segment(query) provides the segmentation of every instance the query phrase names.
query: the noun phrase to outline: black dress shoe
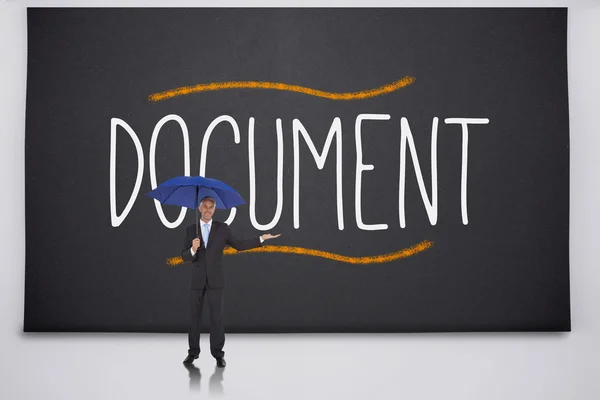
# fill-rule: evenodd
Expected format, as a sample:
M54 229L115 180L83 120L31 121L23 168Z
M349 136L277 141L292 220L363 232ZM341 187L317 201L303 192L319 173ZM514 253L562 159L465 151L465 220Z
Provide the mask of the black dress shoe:
M221 358L217 358L216 361L217 367L222 368L224 368L226 366L226 362L224 358L222 356Z
M188 355L183 362L185 364L189 364L193 363L194 359L198 359L198 355Z

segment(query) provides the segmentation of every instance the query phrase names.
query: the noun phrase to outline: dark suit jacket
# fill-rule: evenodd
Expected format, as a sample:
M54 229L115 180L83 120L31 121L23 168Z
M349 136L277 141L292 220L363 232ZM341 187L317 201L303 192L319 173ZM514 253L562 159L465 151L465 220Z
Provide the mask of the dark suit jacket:
M208 241L208 247L206 247L202 238L201 231L199 233L201 243L200 247L193 257L190 250L193 239L197 237L196 232L196 225L194 224L186 228L186 232L181 253L183 261L192 263L191 272L190 289L203 289L207 283L210 288L223 288L225 285L225 279L224 268L222 263L223 251L226 244L239 251L251 249L262 245L258 235L254 238L244 240L240 240L235 237L226 223L217 221L213 219ZM198 229L202 229L202 221Z

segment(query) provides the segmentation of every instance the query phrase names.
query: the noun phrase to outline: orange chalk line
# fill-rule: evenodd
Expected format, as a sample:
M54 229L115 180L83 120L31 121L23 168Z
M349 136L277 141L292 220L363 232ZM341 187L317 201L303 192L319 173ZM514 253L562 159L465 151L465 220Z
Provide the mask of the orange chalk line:
M377 88L362 91L338 93L328 92L301 86L275 82L243 81L215 82L181 87L161 92L150 94L148 98L151 101L156 102L168 99L173 97L186 95L201 92L215 91L227 89L270 89L297 92L333 100L356 100L369 98L389 93L409 85L414 82L417 78L406 76L401 79Z
M324 251L299 247L285 246L264 246L244 251L242 253L288 253L320 257L337 261L354 264L365 264L384 263L408 257L424 251L430 248L434 244L431 241L425 240L415 245L392 253L373 256L357 257L350 257ZM170 267L184 263L181 257L173 257L166 260L166 262ZM223 253L226 255L233 255L241 253L232 248L227 247Z

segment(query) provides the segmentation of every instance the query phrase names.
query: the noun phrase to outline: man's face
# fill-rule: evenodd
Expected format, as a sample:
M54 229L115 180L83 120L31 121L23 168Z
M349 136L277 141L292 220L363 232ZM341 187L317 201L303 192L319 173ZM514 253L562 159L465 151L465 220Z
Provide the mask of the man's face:
M201 218L206 221L207 221L211 220L213 215L215 211L215 203L210 200L206 200L202 202L202 203L198 208L201 214Z

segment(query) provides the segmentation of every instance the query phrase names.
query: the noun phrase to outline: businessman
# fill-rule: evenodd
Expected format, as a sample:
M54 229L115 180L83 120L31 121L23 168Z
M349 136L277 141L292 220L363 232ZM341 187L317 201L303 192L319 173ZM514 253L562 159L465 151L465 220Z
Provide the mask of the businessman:
M205 296L208 298L210 317L210 348L212 356L216 359L217 367L222 368L226 365L223 348L225 341L223 321L223 307L225 279L222 261L223 251L226 244L239 251L246 250L261 246L263 241L279 237L280 235L263 234L259 237L241 240L234 237L227 223L212 220L215 209L215 200L210 197L203 197L198 208L201 215L199 238L196 233L196 223L187 227L181 255L184 262L191 262L190 309L189 319L188 340L189 344L188 355L183 362L188 365L198 358L200 351L199 345L201 314Z

